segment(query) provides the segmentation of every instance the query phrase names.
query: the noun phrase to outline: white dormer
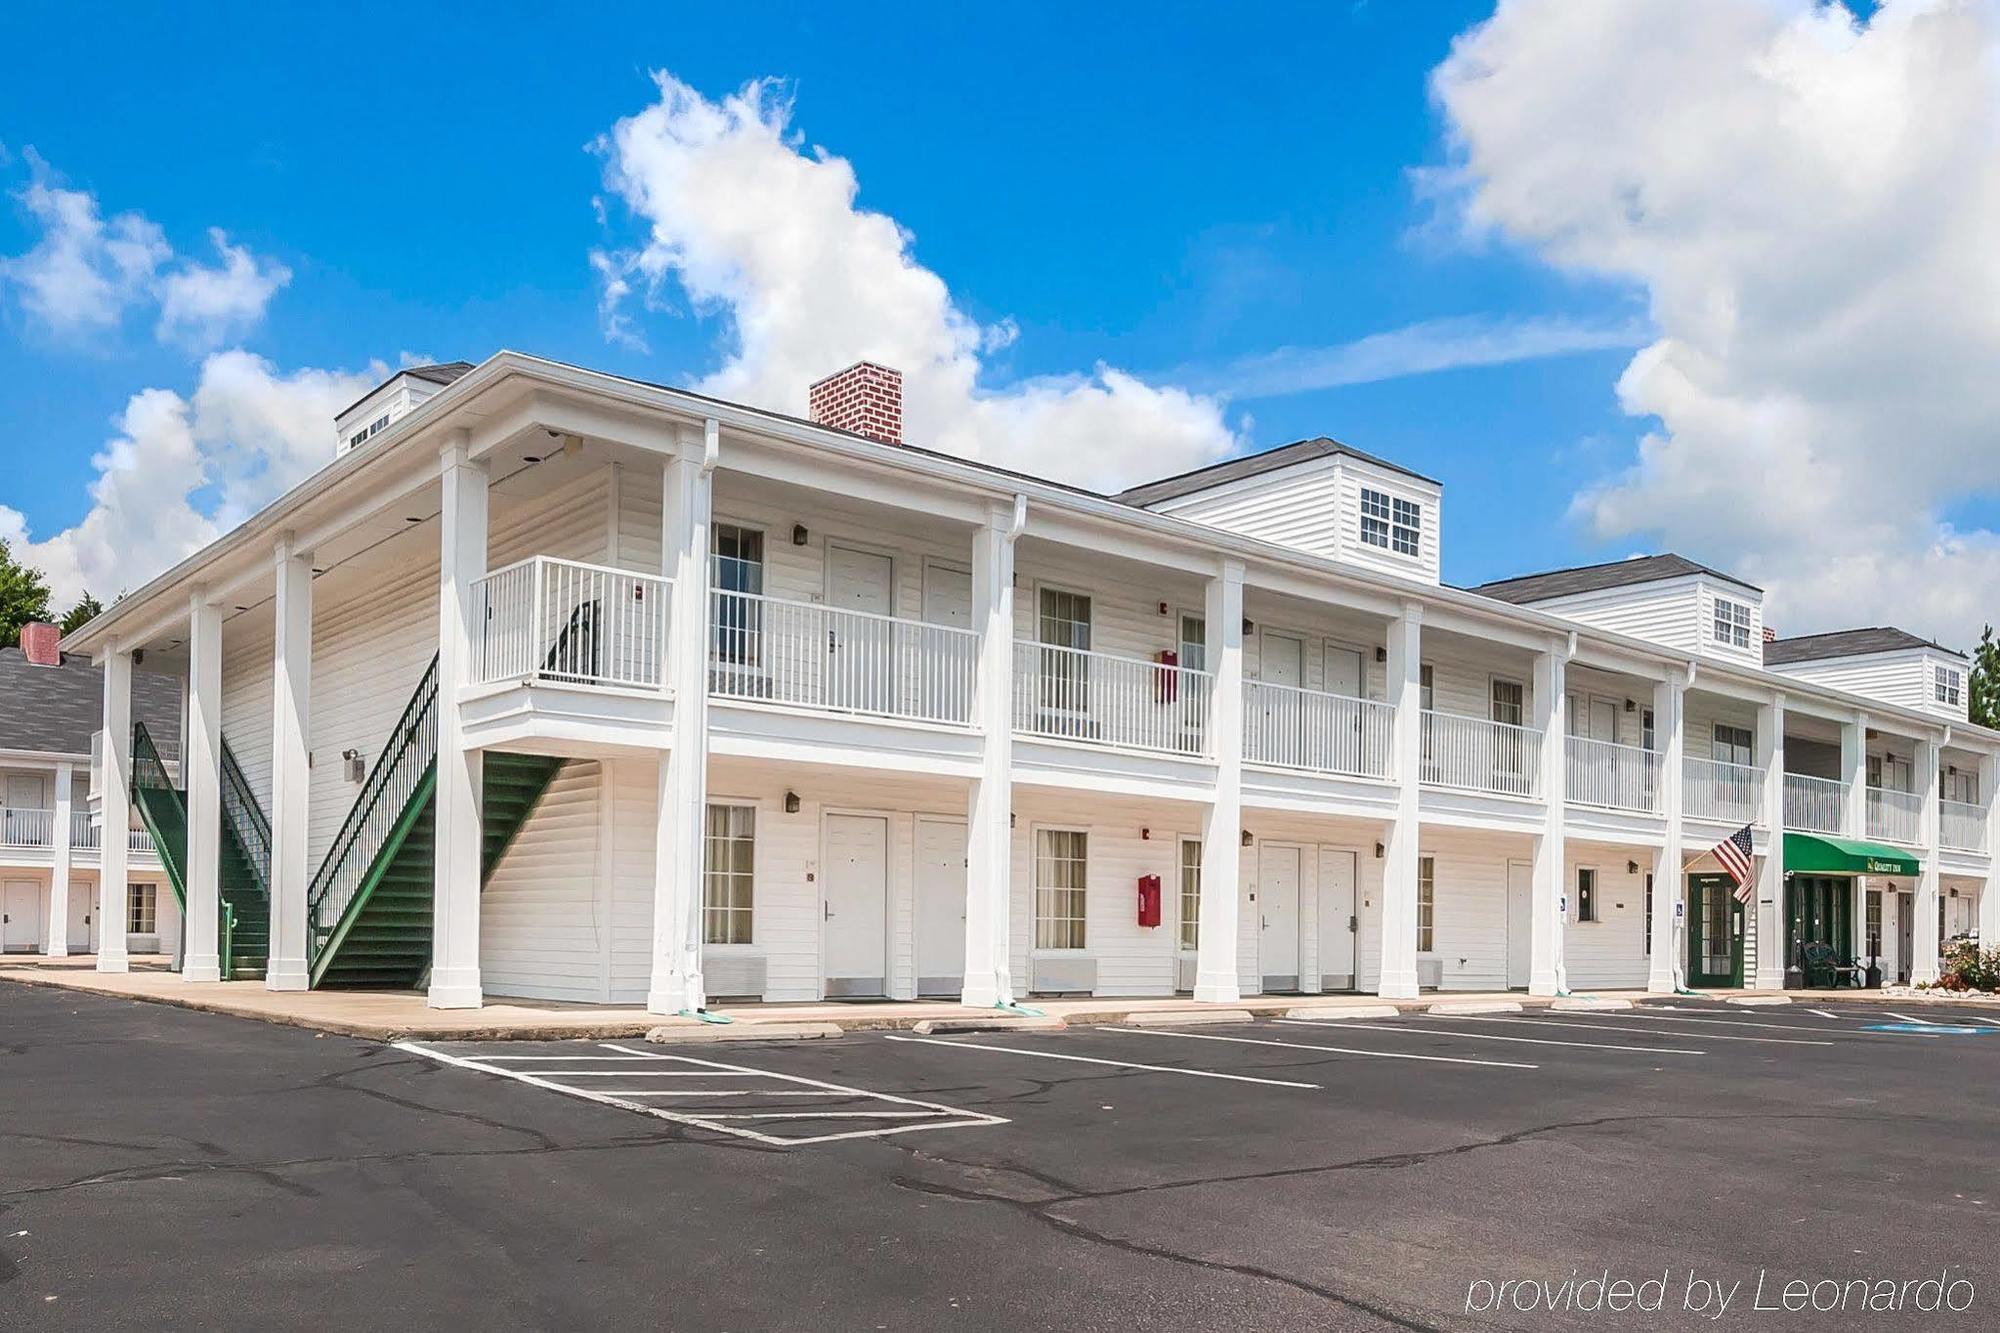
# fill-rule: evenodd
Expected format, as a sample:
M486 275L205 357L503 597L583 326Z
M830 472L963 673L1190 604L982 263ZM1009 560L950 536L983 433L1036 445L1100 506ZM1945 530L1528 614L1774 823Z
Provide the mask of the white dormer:
M1322 437L1299 442L1130 489L1115 498L1130 504L1434 585L1439 582L1442 485L1438 482Z
M1761 665L1764 628L1761 589L1672 553L1511 578L1479 586L1472 591L1501 600L1557 614L1686 653L1752 667Z
M472 368L468 362L405 367L336 416L337 456L363 444Z
M1969 662L1964 656L1901 630L1888 627L1873 627L1775 640L1766 646L1765 664L1774 671L1956 721L1968 720Z

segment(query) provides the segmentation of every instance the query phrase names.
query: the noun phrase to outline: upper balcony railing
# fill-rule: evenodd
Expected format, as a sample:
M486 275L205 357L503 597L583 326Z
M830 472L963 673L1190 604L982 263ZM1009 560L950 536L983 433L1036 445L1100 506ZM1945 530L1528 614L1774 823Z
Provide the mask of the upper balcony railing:
M841 712L962 726L971 723L978 636L957 627L740 592L712 591L709 648L711 692L717 697L787 704Z
M1565 737L1568 800L1573 803L1640 812L1659 812L1661 805L1662 756L1656 751L1573 735Z
M1688 756L1684 761L1684 814L1688 817L1731 823L1762 823L1763 772L1754 766Z
M1867 833L1869 837L1904 844L1915 844L1920 841L1922 818L1922 798L1919 794L1870 786L1866 792L1866 811Z
M1421 748L1422 781L1426 784L1532 798L1541 794L1539 771L1542 733L1534 728L1427 710L1422 715Z
M0 808L0 846L34 849L52 847L54 843L55 816L53 810L15 807Z
M71 840L73 849L92 850L99 848L101 841L99 829L93 824L88 812L84 810L73 810L71 820ZM148 837L148 849L152 846Z
M1326 773L1375 778L1390 777L1395 710L1386 703L1251 680L1244 685L1244 757L1246 761Z
M481 627L474 642L472 679L483 684L510 680L650 688L663 687L671 582L660 577L544 556L533 556L490 573L473 584L474 622Z
M1017 734L1094 742L1184 755L1205 755L1211 679L1207 673L1179 666L1031 642L1015 642L1014 725Z
M1985 805L1947 800L1941 802L1940 841L1942 846L1958 850L1977 852L1988 852L1989 810Z
M1784 825L1785 829L1838 835L1842 831L1847 785L1841 781L1785 772L1783 793Z

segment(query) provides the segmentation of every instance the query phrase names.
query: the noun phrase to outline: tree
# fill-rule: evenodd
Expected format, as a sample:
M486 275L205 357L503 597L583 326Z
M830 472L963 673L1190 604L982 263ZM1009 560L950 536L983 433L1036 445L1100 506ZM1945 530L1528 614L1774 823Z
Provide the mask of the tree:
M1978 646L1974 652L1969 682L1968 705L1970 718L1974 723L1988 727L2000 726L2000 643L1996 643L1993 628L1990 624L1984 627Z
M86 590L78 601L60 620L61 633L66 637L74 633L90 620L103 612L103 607L94 596Z
M6 542L0 539L0 646L18 646L21 626L32 621L47 621L51 615L50 603L51 593L41 571L15 560Z

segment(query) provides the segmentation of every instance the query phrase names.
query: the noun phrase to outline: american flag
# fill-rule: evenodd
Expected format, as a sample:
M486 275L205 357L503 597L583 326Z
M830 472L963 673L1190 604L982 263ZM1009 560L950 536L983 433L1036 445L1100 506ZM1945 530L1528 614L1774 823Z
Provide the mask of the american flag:
M1714 847L1711 853L1736 882L1735 896L1740 902L1748 903L1754 894L1754 883L1752 877L1752 834L1750 825L1746 825Z

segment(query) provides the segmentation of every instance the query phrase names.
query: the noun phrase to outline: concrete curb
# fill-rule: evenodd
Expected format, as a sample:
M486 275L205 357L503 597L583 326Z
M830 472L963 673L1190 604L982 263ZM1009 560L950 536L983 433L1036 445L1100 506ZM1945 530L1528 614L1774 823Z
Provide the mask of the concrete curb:
M665 1024L653 1027L644 1035L648 1044L711 1044L731 1042L822 1039L842 1037L844 1029L833 1023L746 1023L714 1024L694 1022L687 1024Z
M1512 1013L1521 1013L1525 1008L1519 1001L1490 1001L1442 1002L1430 1003L1423 1012L1433 1015L1444 1016Z
M1403 1011L1393 1005L1378 1005L1340 1007L1322 1006L1293 1008L1284 1012L1282 1016L1287 1019L1297 1021L1332 1021L1344 1019L1379 1019L1400 1017Z
M1123 1025L1137 1027L1172 1027L1229 1024L1247 1024L1253 1022L1253 1016L1248 1009L1217 1009L1144 1011L1129 1013L1119 1020Z
M945 1035L959 1033L1001 1032L1010 1031L1062 1031L1069 1025L1062 1018L1021 1016L1017 1017L981 1017L926 1019L915 1022L909 1030L919 1035Z
M1574 1012L1597 1012L1631 1010L1634 1006L1630 1000L1589 997L1562 997L1553 999L1548 1007L1552 1010Z
M1726 998L1725 1002L1732 1005L1751 1007L1763 1007L1791 1005L1795 1001L1789 996L1738 996Z

